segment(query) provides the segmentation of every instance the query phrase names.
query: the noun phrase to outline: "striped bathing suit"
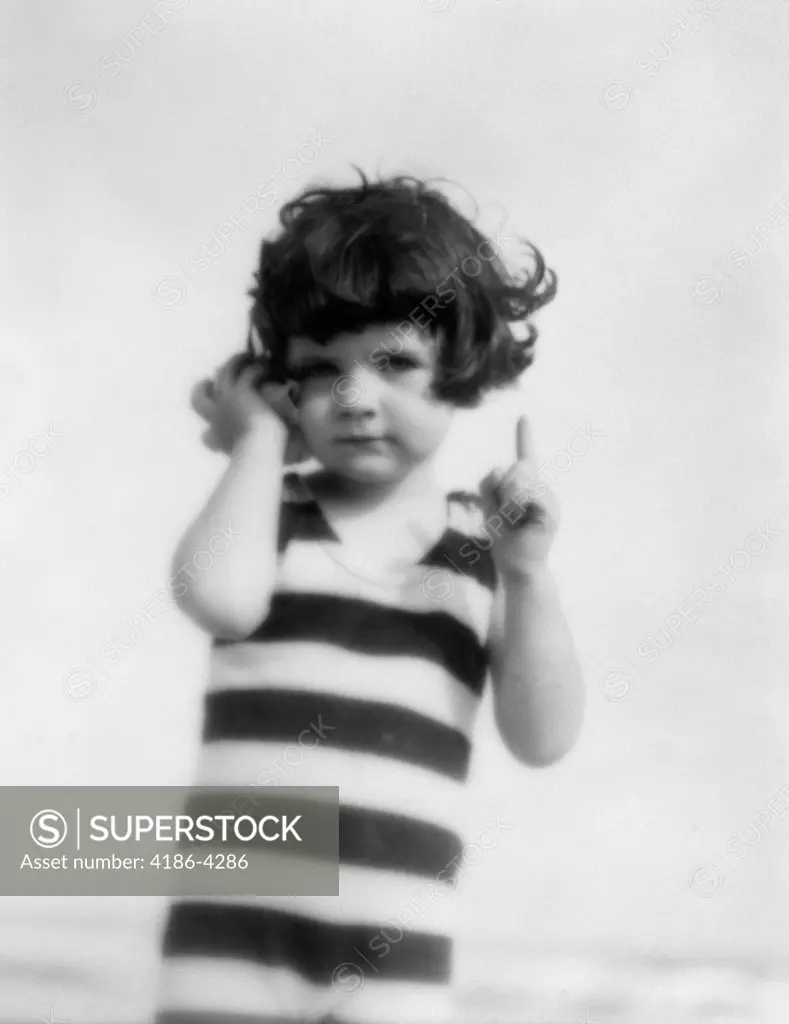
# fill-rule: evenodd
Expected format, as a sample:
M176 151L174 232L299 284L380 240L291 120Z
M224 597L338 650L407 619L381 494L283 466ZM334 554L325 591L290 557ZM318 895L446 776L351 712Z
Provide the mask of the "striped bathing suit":
M268 616L256 631L239 643L214 639L197 784L233 788L264 784L339 786L339 897L224 897L176 899L169 906L164 938L157 1024L249 1024L333 1021L345 1024L413 1024L451 1020L452 890L463 843L460 837L473 727L488 674L487 634L496 580L478 497L458 491L447 495L444 534L419 563L395 575L372 577L350 566L342 544L300 475L288 472L284 480L278 567Z

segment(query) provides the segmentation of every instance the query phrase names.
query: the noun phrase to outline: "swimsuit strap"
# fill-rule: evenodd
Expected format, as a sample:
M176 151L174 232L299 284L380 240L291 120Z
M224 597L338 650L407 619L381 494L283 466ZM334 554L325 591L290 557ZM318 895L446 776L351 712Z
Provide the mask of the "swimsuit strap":
M283 490L283 500L292 502L305 503L310 503L314 500L302 476L296 471L287 471L282 478Z

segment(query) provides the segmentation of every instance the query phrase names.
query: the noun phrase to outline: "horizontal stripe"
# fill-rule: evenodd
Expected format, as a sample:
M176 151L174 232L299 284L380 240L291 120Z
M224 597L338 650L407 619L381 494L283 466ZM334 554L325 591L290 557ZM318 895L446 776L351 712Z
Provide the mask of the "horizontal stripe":
M457 1024L461 1020L467 1019L456 1003L452 984L434 984L394 981L383 978L362 963L364 971L362 978L363 982L356 991L345 996L338 1005L332 1018L332 1024ZM355 962L351 962L338 977L337 984L356 984L359 977ZM486 1022L496 1021L498 1017L486 1017Z
M174 903L170 908L163 939L164 957L191 956L233 958L276 967L287 967L315 984L331 985L333 973L344 962L363 964L368 960L373 963L379 977L393 980L448 983L451 971L451 938L400 929L383 930L366 926L330 924L271 909L192 901Z
M190 844L182 842L167 851L170 857L179 852L187 859L191 854L193 863L212 855L214 869L202 868L203 880L199 884L213 896L224 899L235 897L242 879L246 891L253 900L283 900L282 894L297 892L305 899L338 899L340 867L336 850L331 853L324 849L311 856L303 852L300 844L293 842L279 850L287 849L287 853L277 852L277 847L261 846L240 840L231 832L226 842L221 845L209 842ZM241 807L239 813L248 813L247 808ZM426 900L433 890L427 890ZM412 881L414 885L420 884L417 879ZM451 892L450 885L443 886Z
M408 873L434 879L441 875L443 880L454 878L458 866L449 867L462 851L463 844L457 834L440 826L418 821L405 815L389 814L369 809L341 805L339 817L339 856L341 864L352 864Z
M219 902L242 906L269 907L321 922L375 927L400 926L427 934L446 935L454 931L458 910L454 887L409 875L348 865L343 865L340 871L338 895L333 897L302 895L289 896L200 896L199 902Z
M330 643L349 650L377 655L420 657L443 666L478 696L482 691L487 667L487 652L472 630L450 615L439 611L420 613L382 607L366 601L349 599L329 594L302 594L275 592L272 597L269 616L244 642L299 641ZM220 646L234 642L215 638L214 643Z
M392 577L384 575L382 579L372 579L363 571L357 572L342 562L342 551L337 545L294 542L277 574L276 591L297 593L328 594L410 612L434 613L438 611L457 620L473 632L481 644L486 639L493 596L491 591L475 579L458 573L447 560L440 565L414 565L408 573Z
M336 979L336 987L314 986L288 969L262 966L240 961L187 956L164 961L160 984L159 1010L153 1024L311 1024L329 1014L340 1024L436 1024L451 1021L452 989L451 985L379 981L372 968L354 970L355 963L341 964Z
M429 821L422 821L405 813L391 813L341 802L338 815L339 847L339 863L397 872L434 880L440 875L446 884L457 872L456 860L464 846L457 831ZM231 830L221 848L229 853L246 853L250 858L257 853L262 858L276 856L266 846L240 840ZM251 813L249 802L264 798L269 786L254 790L239 790L237 797L239 814ZM229 790L221 799L227 814L237 799ZM216 844L204 842L192 845L203 852L220 852ZM302 860L295 847L288 859L297 868ZM333 861L336 878L336 859L323 861L328 867ZM315 851L313 855L324 857L323 851ZM184 847L183 843L178 846L179 853ZM321 883L316 878L316 887Z
M337 998L333 989L313 984L290 968L265 965L226 956L180 955L163 959L159 976L156 1024L174 1024L178 1021L212 1024L227 1017L245 1020L245 1024L254 1024L269 1017L277 1023L311 1021L328 1010Z
M221 786L256 793L258 787L265 787L263 792L275 786L339 786L341 804L375 808L383 812L404 814L454 830L460 830L466 818L467 789L463 784L414 765L373 755L328 748L320 743L318 734L310 732L301 743L288 745L274 742L225 740L204 745L198 755L197 786ZM324 726L332 724L327 718L319 730L325 732Z
M301 693L274 688L261 690L228 690L209 693L206 698L203 742L258 740L297 744L305 731L319 741L322 748L362 752L409 763L458 780L465 779L469 770L471 743L462 733L409 710L380 702L350 699L329 693ZM310 730L311 724L321 731ZM333 778L331 784L340 784Z
M306 1018L301 1013L296 1016L288 1015L284 1016L280 1013L260 1015L256 1010L250 1009L249 1013L231 1014L222 1012L186 1009L165 1011L156 1014L152 1024L313 1024L313 1018Z
M300 1012L297 1016L290 1015L284 1016L279 1012L262 1016L256 1010L252 1009L246 1013L234 1013L230 1014L220 1011L184 1009L164 1011L156 1014L152 1024L313 1024L313 1019L304 1017Z
M242 642L213 648L208 690L257 688L271 685L308 692L321 693L330 692L344 698L382 700L397 707L406 708L458 730L471 739L480 699L441 666L420 659L401 656L395 659L343 650L326 643L301 643L297 649L289 642L262 644Z
M188 818L199 825L188 835L183 833L172 840L190 851L220 852L225 844L232 844L235 850L287 853L291 851L322 858L336 859L338 850L338 791L336 787L326 787L314 793L294 793L292 789L269 786L251 789L210 785L191 788L183 802ZM298 829L286 830L271 824L260 833L255 824L264 816L298 821ZM235 828L229 827L229 821L221 821L227 815L253 818L247 822L236 821Z

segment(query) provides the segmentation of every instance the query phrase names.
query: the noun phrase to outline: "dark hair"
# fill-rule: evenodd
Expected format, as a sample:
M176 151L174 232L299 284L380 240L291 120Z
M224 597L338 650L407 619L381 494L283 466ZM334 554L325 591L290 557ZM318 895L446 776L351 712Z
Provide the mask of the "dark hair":
M525 267L512 269L500 256L493 243L452 206L444 195L412 176L401 176L370 182L359 169L361 184L350 188L313 187L285 204L280 212L281 232L262 243L254 288L248 293L253 299L247 353L256 357L255 332L268 359L271 378L286 381L285 355L289 336L303 335L324 344L340 333L359 331L372 324L404 321L412 314L434 335L442 327L446 336L437 356L439 369L433 387L436 397L460 407L474 407L486 390L511 384L532 363L538 331L527 319L555 296L557 283L536 247L524 241L528 256ZM526 321L526 337L514 337L510 324Z

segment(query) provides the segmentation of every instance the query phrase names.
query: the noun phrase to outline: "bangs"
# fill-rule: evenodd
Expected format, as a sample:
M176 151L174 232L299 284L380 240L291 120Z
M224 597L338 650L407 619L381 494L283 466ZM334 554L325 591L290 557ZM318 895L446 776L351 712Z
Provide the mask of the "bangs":
M445 196L416 179L404 176L371 183L362 175L362 185L349 188L312 188L288 203L280 211L281 232L262 243L254 287L248 294L253 298L248 349L252 357L267 359L271 378L285 381L287 339L302 335L324 345L340 334L360 332L370 325L410 322L434 335L443 330L436 394L444 400L471 408L489 388L510 385L531 362L536 330L527 319L556 294L556 280L537 250L526 242L530 259L519 278L513 275L488 238L450 205ZM517 340L510 330L511 322L527 321L526 337ZM481 255L485 246L493 255Z
M304 335L324 344L339 333L359 331L374 323L401 322L419 311L425 317L423 302L431 298L455 268L454 253L429 243L417 230L424 220L422 209L408 207L389 211L391 218L372 216L368 207L363 221L352 208L344 215L335 213L306 232L298 244L279 254L276 242L263 244L269 247L261 264L267 268L258 280L265 295L270 329L280 337ZM436 298L427 328L433 334L438 328L451 326L456 319L450 303L440 309ZM418 222L411 229L408 213Z

